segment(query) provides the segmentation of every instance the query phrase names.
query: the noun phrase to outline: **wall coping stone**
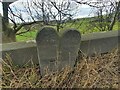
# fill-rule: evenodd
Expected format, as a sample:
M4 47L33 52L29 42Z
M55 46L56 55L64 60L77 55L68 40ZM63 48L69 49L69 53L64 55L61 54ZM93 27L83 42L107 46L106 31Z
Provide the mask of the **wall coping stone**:
M120 36L120 34L117 33L120 33L120 30L116 30L114 31L100 32L87 34L81 35L81 39L82 43L84 41L89 41L97 39L107 38L112 37ZM36 41L34 40L28 40L30 41L22 42L14 42L10 43L0 44L0 48L2 46L2 50L0 49L0 51L6 51L17 49L25 48L30 47L36 47Z

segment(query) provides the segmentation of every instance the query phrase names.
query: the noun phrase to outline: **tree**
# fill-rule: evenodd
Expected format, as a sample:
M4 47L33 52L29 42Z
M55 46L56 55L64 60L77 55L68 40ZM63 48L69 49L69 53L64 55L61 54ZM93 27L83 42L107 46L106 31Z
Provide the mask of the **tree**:
M52 9L49 9L50 13L55 21L56 25L57 23L56 27L58 32L59 32L60 28L64 26L61 26L65 23L64 22L71 18L73 18L71 17L75 14L73 13L69 13L74 10L73 9L72 7L71 9L71 5L72 1L71 3L69 0L68 1L64 1L64 0L63 1L58 3L57 5L57 1L57 0L56 1L56 2L54 1L55 2L50 1L50 2L56 11L57 13L54 14L51 10Z
M69 19L71 19L74 14L73 11L76 11L74 10L78 7L77 6L73 6L72 8L72 3L74 3L69 0L61 0L61 2L58 2L58 0L53 0L55 1L51 0L44 0L42 5L40 5L40 1L35 1L33 2L37 7L39 10L41 7L43 15L44 18L43 18L45 21L47 25L55 26L56 27L58 32L60 31L60 28L62 28L65 21ZM43 6L44 4L44 8L42 8ZM38 12L37 12L37 14L40 14ZM36 15L38 16L40 15L38 15ZM44 12L45 11L47 12Z
M117 18L119 17L119 14L120 10L119 12L120 5L120 1L118 0L119 1L113 0L97 0L93 2L89 0L90 1L86 0L88 1L78 0L72 0L79 4L82 4L89 5L89 6L94 8L95 9L96 9L95 13L97 10L97 15L95 17L97 18L94 18L94 19L90 21L90 26L95 27L99 30L102 31L106 31L106 30L110 31L113 30L113 27Z
M2 34L3 40L4 41L7 41L7 38L6 40L4 39L8 37L6 36L10 37L8 36L12 37L8 39L11 41L11 39L15 40L12 38L15 36L11 34L14 32L10 31L12 30L8 28L9 23L8 14L8 9L10 2L2 2L3 6L3 14L2 23L2 27L3 33L2 31L3 36ZM7 34L8 32L9 34L7 36Z
M69 0L63 1L58 3L57 4L58 0L54 0L54 2L48 0L44 1L46 0L32 0L30 3L29 0L27 0L26 3L21 2L24 7L24 10L23 11L14 7L14 8L16 12L14 12L10 6L11 2L2 2L3 6L3 26L2 24L3 28L3 42L12 42L16 41L16 35L19 35L30 31L30 29L27 29L23 31L21 31L22 28L28 25L30 25L28 26L32 25L36 23L39 23L45 25L53 25L57 27L57 31L59 31L63 22L64 21L73 16L71 15L73 14L67 12L69 12L74 9L71 6L71 2L70 4ZM27 21L24 18L22 14L22 12L25 12L28 17L29 17ZM9 20L12 22L12 25L10 25ZM19 22L19 24L17 20L21 21ZM56 12L53 11L55 10ZM9 13L9 17L8 15Z
M102 7L99 7L98 9L98 13L97 18L98 16L97 20L98 18L98 24L95 26L98 27L100 31L109 31L113 30L113 27L118 16L119 10L118 10L120 6L120 2L112 1L114 0L110 1L111 0L107 1L107 5L106 6L104 2L102 2ZM102 14L105 13L107 14ZM108 4L109 3L111 4Z
M115 7L115 12L114 10L112 20L109 26L109 30L112 30L113 29L113 25L114 25L116 20L119 15L120 11L119 12L120 6L120 0L119 2L115 2L116 6Z
M3 8L3 12L2 25L2 40L3 44L5 42L11 42L16 41L16 37L15 37L17 32L19 31L21 27L25 25L31 24L33 23L24 23L26 24L23 23L17 27L17 23L8 17L8 13L10 8L9 5L15 1L18 1L16 0L11 0L11 2L8 2L7 0L2 2ZM13 28L9 27L9 19L13 22L14 26Z

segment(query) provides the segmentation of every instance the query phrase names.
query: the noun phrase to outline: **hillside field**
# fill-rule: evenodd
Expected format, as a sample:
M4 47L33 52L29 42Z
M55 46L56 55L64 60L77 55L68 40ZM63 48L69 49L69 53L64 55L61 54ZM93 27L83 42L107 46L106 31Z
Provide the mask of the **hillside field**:
M95 32L99 32L101 31L97 28L93 26L92 26L90 22L91 18L82 18L84 19L80 19L69 21L62 25L62 28L59 30L61 31L71 28L78 29L76 30L80 31L81 34L91 33ZM32 27L31 31L28 32L21 35L17 35L16 37L18 42L20 41L24 41L31 40L35 39L36 35L36 32L37 34L38 30L41 30L39 29L43 27L43 25L39 24L35 24L33 28ZM120 22L116 21L114 26L113 29L114 30L119 30L119 29L118 25L120 25ZM26 29L24 28L23 27L21 31L24 31ZM55 28L56 30L56 27L54 26L49 26ZM109 22L104 23L106 24ZM99 22L94 22L97 23Z

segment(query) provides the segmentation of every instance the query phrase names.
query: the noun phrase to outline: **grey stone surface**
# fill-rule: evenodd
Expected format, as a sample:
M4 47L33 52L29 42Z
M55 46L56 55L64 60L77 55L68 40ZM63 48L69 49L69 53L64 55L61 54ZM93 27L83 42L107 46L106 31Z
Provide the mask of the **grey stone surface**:
M31 60L32 60L34 64L38 64L38 58L36 54L37 54L36 43L30 42L15 42L11 43L7 43L2 45L2 43L0 46L2 46L2 58L5 59L6 59L6 56L10 56L9 60L11 57L12 60L14 65L20 65L18 66L22 67ZM29 64L30 66L30 63Z
M2 15L0 13L0 43L2 43Z
M44 74L44 69L48 68L50 71L55 71L57 69L56 66L57 55L58 47L59 37L56 31L55 30L55 29L48 27L44 27L43 29L39 31L36 37L36 41L37 45L38 56L40 63L41 73Z
M82 51L87 55L93 55L95 53L105 53L110 51L118 46L118 43L120 46L120 30L116 31L114 31L101 33L97 33L97 35L94 33L93 35L92 33L88 35L82 35L81 38L81 42L80 47L81 51ZM20 42L12 43L0 44L0 47L2 47L2 50L0 50L0 54L2 51L2 58L5 59L6 53L10 55L11 59L12 59L14 64L21 66L22 66L27 62L32 59L34 63L39 64L37 54L36 43L31 41L27 42ZM95 35L99 37L96 38L92 37Z
M28 65L31 65L31 61L33 61L34 64L38 64L37 50L36 47L30 47L26 46L26 48L14 49L12 50L2 51L2 58L5 59L11 59L12 60L14 65L18 65L18 66L22 67L26 64L28 63ZM11 58L6 58L9 57Z
M73 67L75 63L76 59L78 55L78 52L80 48L81 35L77 30L71 29L70 30L66 30L63 34L60 39L60 59L59 57L60 61L60 65L59 68L65 67L67 65Z
M115 30L117 31L110 31L102 32L92 33L84 35L82 35L81 41L82 39L81 47L80 47L83 52L87 55L90 56L96 54L104 53L109 52L114 49L118 47L118 44L120 44L119 40L118 42L120 35L120 30Z

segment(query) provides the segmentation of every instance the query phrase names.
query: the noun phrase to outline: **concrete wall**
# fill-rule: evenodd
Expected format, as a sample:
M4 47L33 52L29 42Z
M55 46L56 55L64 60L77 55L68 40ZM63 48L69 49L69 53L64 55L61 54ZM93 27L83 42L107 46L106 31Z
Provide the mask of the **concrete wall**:
M2 15L0 13L0 43L2 43ZM1 49L1 48L0 47L0 49Z
M116 48L116 46L117 48L120 42L119 40L120 36L120 30L116 31L112 31L106 32L95 33L84 35L82 36L82 40L81 47L80 47L83 52L85 52L85 54L89 55L97 53L105 53L110 51Z
M110 51L118 47L118 43L120 46L120 42L118 38L120 38L120 30L116 31L103 32L97 33L93 33L85 35L82 35L81 39L82 39L80 47L81 51L85 53L87 55L92 55L96 53L105 53ZM36 43L33 39L33 41L21 42L17 42L4 44L0 44L1 47L2 45L2 50L0 52L2 52L2 58L4 59L6 58L6 54L10 56L14 63L15 64L20 65L20 66L25 64L26 63L30 60L33 60L33 62L38 64L38 59L37 54Z
M0 43L2 43L2 17L0 13ZM0 68L2 68L1 61L2 57L2 53L0 52ZM0 82L2 79L2 70L0 70ZM0 46L0 51L2 49L2 46ZM1 84L0 83L0 85L1 85Z

